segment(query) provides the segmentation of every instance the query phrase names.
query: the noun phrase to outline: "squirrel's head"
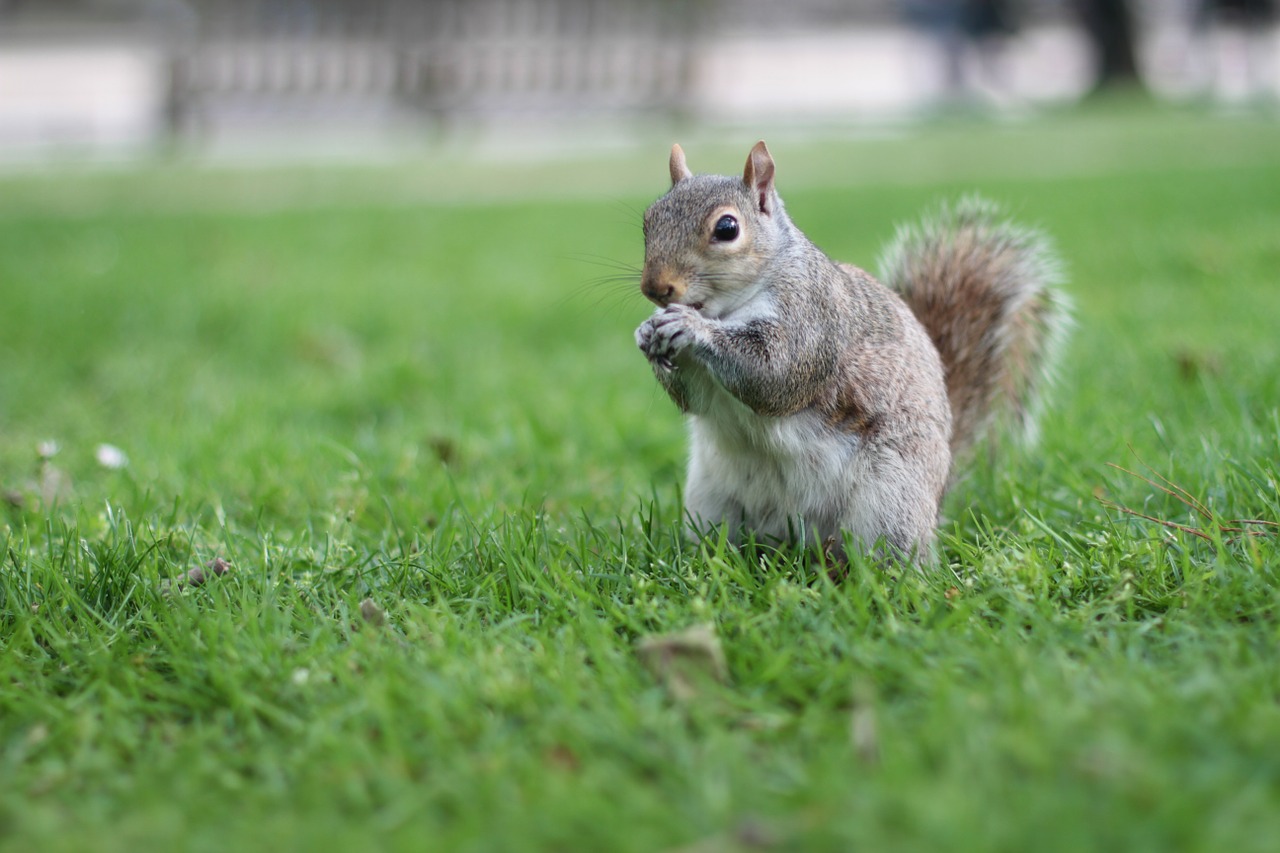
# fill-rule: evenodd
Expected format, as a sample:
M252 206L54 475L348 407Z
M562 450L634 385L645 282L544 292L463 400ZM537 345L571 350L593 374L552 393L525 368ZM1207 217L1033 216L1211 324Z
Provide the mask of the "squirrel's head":
M659 306L682 302L714 318L724 317L751 299L767 264L776 254L780 236L785 229L785 215L774 185L774 162L763 140L751 149L742 178L691 174L680 145L673 145L670 161L671 190L651 205L644 215L645 261L640 286L645 296Z

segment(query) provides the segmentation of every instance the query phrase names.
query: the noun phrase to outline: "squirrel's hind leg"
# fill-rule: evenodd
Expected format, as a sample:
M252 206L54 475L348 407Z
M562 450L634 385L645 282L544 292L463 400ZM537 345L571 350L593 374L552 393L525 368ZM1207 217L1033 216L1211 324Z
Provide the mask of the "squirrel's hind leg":
M925 465L892 451L881 450L857 479L852 498L839 521L840 530L849 534L854 549L875 558L927 563L932 559L941 490L942 475Z

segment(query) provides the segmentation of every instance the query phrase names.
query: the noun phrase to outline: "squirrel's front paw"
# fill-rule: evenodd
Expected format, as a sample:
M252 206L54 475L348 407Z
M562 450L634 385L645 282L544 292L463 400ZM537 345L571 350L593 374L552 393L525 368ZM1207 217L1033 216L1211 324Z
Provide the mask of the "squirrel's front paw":
M636 343L652 364L667 370L674 369L674 357L695 342L697 332L704 321L695 309L682 304L672 304L650 316L636 331Z

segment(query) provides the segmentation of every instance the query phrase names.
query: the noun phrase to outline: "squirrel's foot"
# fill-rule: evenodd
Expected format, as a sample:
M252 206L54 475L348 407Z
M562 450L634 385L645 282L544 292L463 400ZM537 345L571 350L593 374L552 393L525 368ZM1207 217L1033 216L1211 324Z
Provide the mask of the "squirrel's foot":
M674 357L694 343L698 329L705 321L695 309L683 304L671 304L651 315L635 332L637 345L655 367L670 371L675 368Z

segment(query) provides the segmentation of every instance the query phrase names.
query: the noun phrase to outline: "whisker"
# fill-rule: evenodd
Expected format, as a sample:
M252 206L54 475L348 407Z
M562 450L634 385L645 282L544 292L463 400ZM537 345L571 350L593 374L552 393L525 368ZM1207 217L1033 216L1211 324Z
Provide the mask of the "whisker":
M640 267L606 256L582 253L566 255L565 259L632 273L639 275L642 271Z
M636 207L631 203L618 198L612 199L616 206L621 208L630 215L629 223L642 229L643 227L643 210Z
M559 305L570 303L581 303L596 306L609 302L615 303L620 307L639 297L639 272L600 276L580 282L555 302Z
M605 276L582 281L571 291L576 294L599 291L628 293L634 290L638 292L638 279L627 276Z

